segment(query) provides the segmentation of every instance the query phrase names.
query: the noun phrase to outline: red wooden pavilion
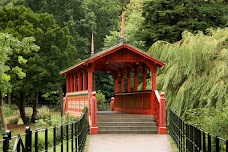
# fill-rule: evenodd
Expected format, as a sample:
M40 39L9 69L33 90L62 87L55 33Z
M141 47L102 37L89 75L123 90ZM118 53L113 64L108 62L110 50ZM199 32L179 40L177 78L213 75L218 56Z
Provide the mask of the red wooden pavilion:
M66 76L66 91L70 98L74 93L79 97L83 94L88 97L88 102L83 102L84 105L89 107L90 109L92 127L91 132L96 134L98 129L96 125L96 113L95 93L91 94L95 89L93 85L94 81L93 76L95 71L108 72L112 74L115 82L114 91L115 89L115 97L110 105L114 105L111 109L121 112L143 114L154 114L159 127L159 133L166 133L165 115L165 105L164 92L159 95L156 89L156 73L157 69L165 65L165 63L157 59L152 57L143 51L131 45L124 42L124 38L122 36L122 41L118 44L100 52L94 54L93 45L93 38L92 41L92 46L91 57L82 61L82 62L66 69L59 73ZM151 88L147 90L146 85L147 85L146 76L150 71L151 78ZM73 107L80 110L81 103L78 105L71 104L68 108ZM138 85L142 83L142 90L138 92ZM139 74L143 75L142 76L142 81L143 82L139 82ZM131 86L132 76L134 80L134 86ZM135 90L131 90L132 87ZM127 85L125 88L125 83Z

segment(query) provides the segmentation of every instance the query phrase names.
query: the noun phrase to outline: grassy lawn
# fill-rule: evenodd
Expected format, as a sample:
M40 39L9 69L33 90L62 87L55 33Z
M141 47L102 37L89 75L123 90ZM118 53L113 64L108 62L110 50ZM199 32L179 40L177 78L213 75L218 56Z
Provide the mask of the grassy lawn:
M179 151L173 140L170 136L169 134L168 136L171 146L172 152L179 152Z
M86 143L84 148L84 152L88 152L89 147L90 135L88 134L86 139Z

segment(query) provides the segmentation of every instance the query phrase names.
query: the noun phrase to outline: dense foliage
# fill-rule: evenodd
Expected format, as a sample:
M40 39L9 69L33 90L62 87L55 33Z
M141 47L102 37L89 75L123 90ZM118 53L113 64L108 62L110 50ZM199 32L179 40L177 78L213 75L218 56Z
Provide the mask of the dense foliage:
M228 28L223 28L225 29L207 30L206 36L201 32L196 33L198 34L193 34L187 31L183 32L182 40L172 44L163 41L159 41L153 44L148 53L152 55L165 61L167 64L159 73L157 80L158 89L165 91L168 99L169 100L168 105L181 116L189 109L204 107L211 107L220 108L224 106L228 106L228 78L228 70L227 72L228 64Z
M217 1L211 0L182 0L178 1L174 0L148 0L144 2L143 13L143 17L146 18L142 28L143 32L143 36L142 39L146 41L146 45L150 46L158 40L162 40L170 42L174 42L181 39L181 33L185 30L192 31L190 32L204 31L208 28L213 27L224 27L228 26L227 22L228 18L227 14L228 14L228 1L216 0Z

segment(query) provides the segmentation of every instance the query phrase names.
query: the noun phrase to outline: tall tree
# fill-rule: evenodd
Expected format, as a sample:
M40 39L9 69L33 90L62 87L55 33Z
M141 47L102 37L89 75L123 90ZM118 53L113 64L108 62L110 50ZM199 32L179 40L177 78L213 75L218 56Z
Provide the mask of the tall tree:
M182 0L178 1L174 0L149 0L145 1L143 9L143 16L145 19L144 24L142 28L143 32L143 36L142 39L146 40L146 46L150 46L158 40L164 40L169 42L173 42L177 41L181 39L181 35L184 30L188 30L192 32L197 32L198 30L206 32L205 29L212 27L214 28L219 27L224 27L228 26L227 21L228 6L228 2L219 0L217 1L211 0L207 1L201 0Z
M12 75L13 74L19 79L23 79L26 75L26 73L22 70L21 66L22 66L27 63L26 54L35 51L35 52L39 50L38 46L33 43L35 39L31 37L29 38L25 38L20 41L13 37L8 34L2 33L0 33L0 49L1 47L0 56L0 106L0 113L1 117L0 119L1 121L0 130L2 126L5 129L7 129L6 125L4 121L3 106L3 98L4 96L7 92L12 90L12 86L13 84L11 83ZM9 64L13 62L15 63L13 64Z
M126 42L131 44L141 49L142 49L146 48L144 47L145 41L141 40L140 38L142 34L141 28L143 23L144 19L142 16L142 11L143 1L145 0L131 0L130 3L127 4L125 10L125 38ZM119 24L119 29L114 31L110 31L110 35L107 35L104 41L105 43L104 42L105 47L109 47L115 44L119 43L121 36L120 32L121 22L121 16L120 14L118 26Z
M55 20L53 16L47 13L36 14L31 10L23 6L17 6L9 5L0 9L0 16L3 16L0 19L0 25L1 23L0 31L8 32L20 39L24 37L33 36L37 40L36 42L40 47L40 51L31 53L27 55L29 62L21 68L27 73L27 77L22 80L18 80L16 77L12 76L13 88L13 94L18 106L19 106L24 123L26 123L26 117L23 111L27 95L32 94L38 96L38 94L47 91L58 90L58 86L61 86L64 82L63 78L59 75L59 71L63 69L72 64L77 62L77 52L75 48L71 45L72 37L69 32L68 28L63 28L59 27ZM15 64L12 61L11 64ZM37 100L37 97L33 98Z
M187 110L195 108L210 107L220 108L228 105L228 70L227 72L228 64L228 28L220 29L221 28L214 30L208 30L206 35L201 32L194 34L187 31L183 32L182 40L171 44L167 42L162 41L158 41L152 45L148 53L155 57L159 58L167 63L167 66L161 69L157 78L157 85L158 89L166 92L167 97L169 100L168 104L175 111L180 115L184 115Z

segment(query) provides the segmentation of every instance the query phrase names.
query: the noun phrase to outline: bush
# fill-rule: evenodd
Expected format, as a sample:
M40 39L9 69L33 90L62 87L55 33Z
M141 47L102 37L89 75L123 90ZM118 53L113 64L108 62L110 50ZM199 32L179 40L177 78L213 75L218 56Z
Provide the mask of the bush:
M11 104L11 106L8 104L4 104L3 110L5 118L6 117L11 116L13 114L19 114L19 111L17 105L13 104Z
M26 107L25 110L26 116L30 116L28 117L32 116L33 110L33 108L31 107Z
M189 123L199 128L216 136L222 137L226 139L228 139L228 107L224 107L222 108L200 108L189 110L187 112L185 116L185 120Z
M13 115L15 116L8 117L7 120L8 123L6 124L17 124L20 118L19 115Z
M103 111L106 110L106 106L105 101L106 103L105 99L105 95L100 91L102 90L98 90L96 96L97 100L98 108L99 111Z

